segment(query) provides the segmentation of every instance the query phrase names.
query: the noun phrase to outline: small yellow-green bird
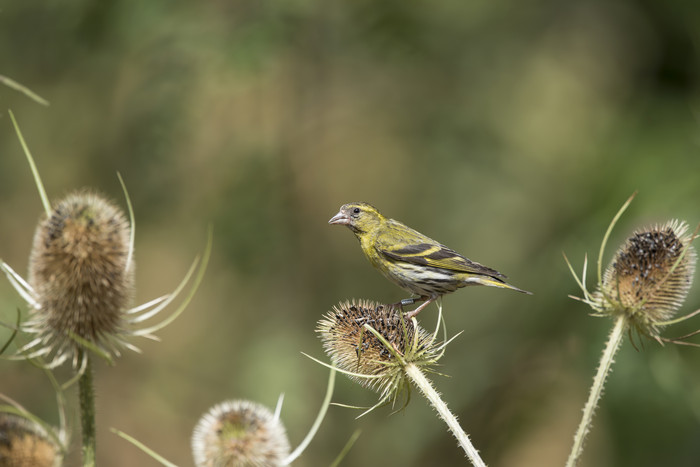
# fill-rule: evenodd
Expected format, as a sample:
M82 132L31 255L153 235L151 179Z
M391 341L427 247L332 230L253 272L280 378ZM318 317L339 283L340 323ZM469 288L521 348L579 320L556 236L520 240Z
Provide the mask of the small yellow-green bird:
M449 248L394 219L385 218L373 205L361 202L344 204L337 214L329 220L329 224L345 225L353 232L360 242L361 248L370 263L391 281L411 293L420 295L418 299L402 300L401 304L409 304L420 300L425 302L407 314L408 319L415 316L424 308L442 295L453 292L462 287L473 285L483 285L509 289L528 294L532 294L505 282L506 276L495 270L472 261Z

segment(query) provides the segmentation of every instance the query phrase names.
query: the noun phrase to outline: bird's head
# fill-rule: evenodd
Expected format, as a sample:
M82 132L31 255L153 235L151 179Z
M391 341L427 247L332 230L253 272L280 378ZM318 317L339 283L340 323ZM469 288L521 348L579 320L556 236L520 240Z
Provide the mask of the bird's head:
M345 225L357 234L369 231L373 228L375 228L381 223L384 218L375 207L367 203L359 202L344 204L340 209L338 213L329 220L329 224Z

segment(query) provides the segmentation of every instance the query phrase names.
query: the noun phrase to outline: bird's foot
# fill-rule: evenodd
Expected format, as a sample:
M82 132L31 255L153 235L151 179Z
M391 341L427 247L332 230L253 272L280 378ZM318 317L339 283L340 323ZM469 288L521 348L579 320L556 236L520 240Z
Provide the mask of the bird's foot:
M424 300L422 304L413 310L406 313L405 315L405 319L410 319L414 317L427 306L431 303L436 300L437 297L428 297L424 296L414 300L413 304L415 301Z

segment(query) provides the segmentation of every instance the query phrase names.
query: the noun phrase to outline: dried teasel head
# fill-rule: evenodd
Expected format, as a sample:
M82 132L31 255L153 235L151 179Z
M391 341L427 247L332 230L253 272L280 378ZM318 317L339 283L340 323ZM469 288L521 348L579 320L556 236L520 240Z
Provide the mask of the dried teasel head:
M193 456L197 467L235 466L240 467L270 467L281 466L291 451L284 426L267 408L257 403L245 400L235 400L221 403L211 408L200 420L195 428L192 439Z
M324 349L338 369L363 386L376 390L381 395L380 404L396 400L399 394L410 389L410 384L405 372L406 364L413 364L429 371L442 355L444 346L435 344L435 336L421 328L414 319L406 319L400 307L392 305L385 305L366 300L340 302L318 322L317 330L323 343Z
M73 336L85 340L111 354L124 331L125 312L132 297L133 287L133 263L130 259L130 225L122 211L113 204L93 192L79 191L69 195L56 204L50 215L40 220L35 233L29 268L29 284L33 290L36 304L25 329L37 335L46 354L53 354L59 357L75 356L78 345Z
M592 296L592 303L598 313L616 316L624 314L632 326L642 334L652 337L657 337L664 322L671 319L685 300L692 283L696 260L696 252L692 245L693 235L688 233L688 224L674 220L665 224L639 230L633 233L617 252L613 260L605 272L598 289Z
M45 215L38 224L30 257L30 276L27 282L5 262L0 259L0 269L31 309L29 319L21 325L21 330L34 337L19 349L16 359L41 359L40 363L48 368L53 368L70 359L75 367L84 368L89 351L95 352L110 361L126 348L139 352L138 348L129 342L131 337L142 337L158 340L154 333L168 325L182 313L192 298L203 276L211 251L212 233L210 228L207 244L202 259L196 258L183 280L173 292L132 308L128 308L132 298L134 283L133 242L134 216L130 208L130 223L119 208L96 193L84 190L70 194L51 208L47 201ZM154 324L145 324L171 305L185 289L191 279L193 284L179 305L169 316Z
M195 260L182 281L172 292L135 307L129 308L134 288L133 254L135 219L124 181L118 174L125 195L130 219L114 204L92 191L84 190L71 193L52 207L34 162L11 112L10 114L35 180L45 212L37 226L30 258L29 281L23 278L0 258L0 270L30 308L30 318L18 328L33 338L19 349L13 359L35 359L37 364L51 369L69 360L82 369L86 367L89 353L93 352L110 361L124 348L139 351L127 338L138 336L158 340L154 333L174 321L184 310L200 284L211 252L212 232L210 228L204 255ZM174 311L158 323L151 321L176 300L184 290L186 295ZM186 285L192 278L194 282L186 292Z
M0 413L0 465L11 467L57 467L61 465L63 456L60 447L42 426L26 418L11 413Z

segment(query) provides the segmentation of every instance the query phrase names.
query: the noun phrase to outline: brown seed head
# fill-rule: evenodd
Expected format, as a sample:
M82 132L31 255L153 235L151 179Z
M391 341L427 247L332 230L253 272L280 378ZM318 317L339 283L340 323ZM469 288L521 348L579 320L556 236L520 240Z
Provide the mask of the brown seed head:
M0 465L7 467L56 467L60 465L62 460L60 449L46 433L42 427L22 417L7 413L0 413Z
M350 377L362 385L380 391L384 397L389 393L396 393L408 387L403 367L409 362L426 367L438 361L440 351L434 344L433 336L420 327L416 327L413 320L405 320L401 309L392 305L386 305L364 300L356 302L341 302L325 315L318 323L317 331L320 335L325 350L333 362L339 369L352 373ZM389 347L370 331L365 328L365 324L373 328L388 343Z
M635 232L618 251L613 261L605 272L600 289L595 296L598 310L608 314L627 314L632 324L642 333L653 336L658 335L658 325L672 318L685 299L693 280L696 258L696 253L691 244L692 236L686 234L688 226L684 223L673 221L661 226L657 226Z
M259 404L244 400L223 402L215 406L201 418L194 431L192 439L192 448L196 466L201 467L235 466L240 467L268 467L280 466L285 458L289 455L290 448L284 427L267 408Z
M60 347L65 345L71 333L99 345L122 330L124 312L132 295L133 283L133 264L127 266L129 247L130 226L121 210L101 197L91 192L78 192L69 195L55 205L50 217L41 221L36 230L30 261L29 281L36 294L38 305L31 327L43 336L49 345Z

